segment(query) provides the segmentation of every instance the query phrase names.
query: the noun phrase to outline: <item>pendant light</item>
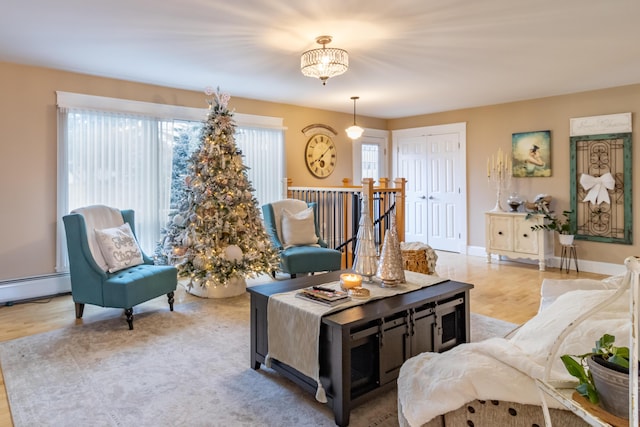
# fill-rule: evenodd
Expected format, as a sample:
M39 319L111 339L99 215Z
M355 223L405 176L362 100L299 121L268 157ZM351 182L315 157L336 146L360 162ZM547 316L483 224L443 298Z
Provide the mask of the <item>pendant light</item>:
M356 122L356 100L360 98L356 96L354 96L350 98L353 100L354 106L353 121L353 125L346 129L347 134L350 139L355 140L361 137L364 131L364 129L357 125Z

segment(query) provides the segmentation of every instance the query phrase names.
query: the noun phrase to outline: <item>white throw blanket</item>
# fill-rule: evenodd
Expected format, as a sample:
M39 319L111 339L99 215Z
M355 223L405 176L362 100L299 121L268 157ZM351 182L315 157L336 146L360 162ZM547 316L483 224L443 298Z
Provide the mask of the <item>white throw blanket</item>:
M448 280L441 277L405 271L406 283L393 287L383 288L376 284L363 284L370 292L370 298L363 300L352 300L336 306L327 306L295 297L296 291L273 295L269 298L267 310L268 340L268 353L265 364L269 368L272 358L288 365L317 382L316 398L319 402L326 403L327 399L319 378L319 340L321 321L322 316L373 300L391 296L416 290ZM340 285L338 281L321 285L328 288L338 289Z
M108 265L102 254L95 235L95 230L98 229L100 230L119 226L125 224L120 210L118 209L102 205L94 205L86 207L74 209L71 213L81 214L84 218L88 242L90 251L95 261L102 270L108 271Z
M487 400L498 400L537 405L541 404L534 378L543 378L546 358L557 336L575 319L615 293L615 290L571 291L561 296L546 309L526 323L509 339L494 338L480 342L460 345L444 353L424 353L410 359L402 366L398 380L398 402L404 418L413 427L422 425L437 416L459 408L466 403L476 399ZM596 341L605 333L615 335L617 345L628 345L629 325L629 291L610 305L594 314L575 328L563 342L553 365L551 379L568 381L575 380L566 371L559 357L564 354L581 354L590 351ZM547 399L549 407L562 408L554 399Z

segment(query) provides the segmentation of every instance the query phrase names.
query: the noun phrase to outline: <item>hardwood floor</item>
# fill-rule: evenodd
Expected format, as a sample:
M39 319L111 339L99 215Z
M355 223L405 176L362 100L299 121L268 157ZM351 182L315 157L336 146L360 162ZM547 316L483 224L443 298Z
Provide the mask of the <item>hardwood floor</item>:
M553 267L544 272L540 272L537 265L507 261L503 261L487 264L485 257L476 257L444 252L437 252L438 256L436 271L439 276L473 284L474 288L471 292L471 311L477 313L519 324L525 322L537 313L540 296L540 284L544 278L602 278L606 276L590 273L563 272ZM80 320L75 319L74 305L70 295L64 295L41 300L0 306L0 341L5 341L66 327L76 326L122 315L122 310L89 306L85 307L84 318ZM13 426L4 383L4 378L0 377L0 426ZM160 297L154 300L136 307L136 312L166 308L166 297ZM176 293L176 305L197 299L180 287Z
M582 272L578 273L574 270L567 273L555 268L549 268L543 272L539 271L537 262L532 264L510 261L493 262L489 265L484 257L467 256L445 252L438 252L438 259L436 269L438 275L452 279L473 284L474 288L471 292L471 311L477 313L519 324L526 322L537 313L540 300L540 285L545 278L556 279L567 279L586 278L599 279L607 277L606 275Z

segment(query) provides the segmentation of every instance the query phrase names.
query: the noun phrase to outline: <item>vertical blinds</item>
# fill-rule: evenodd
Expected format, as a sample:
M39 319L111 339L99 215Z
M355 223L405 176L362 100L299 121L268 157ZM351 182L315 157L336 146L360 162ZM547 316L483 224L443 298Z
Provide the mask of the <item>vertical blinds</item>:
M137 237L142 248L148 255L153 253L162 227L167 221L171 187L173 124L169 121L134 115L59 108L59 121L64 137L62 154L59 159L59 185L65 189L58 198L59 218L76 208L97 204L101 204L122 209L133 209L136 213ZM66 266L59 253L58 268Z
M236 137L237 146L243 153L245 165L249 167L247 174L255 190L256 197L260 205L277 201L283 197L284 179L284 143L282 130L249 128L239 128Z

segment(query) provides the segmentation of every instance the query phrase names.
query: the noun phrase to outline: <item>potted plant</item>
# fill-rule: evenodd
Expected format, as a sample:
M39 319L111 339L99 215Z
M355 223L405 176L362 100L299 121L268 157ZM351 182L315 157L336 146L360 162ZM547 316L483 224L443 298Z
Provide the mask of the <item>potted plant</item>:
M592 351L581 355L564 355L560 357L568 372L579 380L579 385L575 388L578 393L588 399L592 403L596 404L600 403L605 410L621 418L629 418L629 351L628 347L619 347L614 345L615 337L605 333L596 343Z
M562 245L571 245L573 242L573 225L571 220L572 210L564 210L560 217L551 212L547 213L543 213L544 219L546 220L544 224L538 224L531 227L532 231L546 230L559 232L559 240ZM526 216L527 220L531 215L541 212L531 212Z

